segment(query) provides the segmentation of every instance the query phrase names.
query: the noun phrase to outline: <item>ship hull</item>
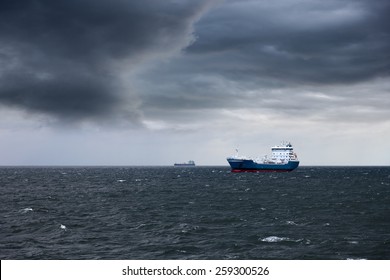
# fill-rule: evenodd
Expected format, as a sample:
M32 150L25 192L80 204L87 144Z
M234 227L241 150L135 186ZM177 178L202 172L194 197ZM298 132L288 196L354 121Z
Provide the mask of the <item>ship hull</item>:
M232 168L232 172L289 172L295 169L299 166L299 161L288 161L288 162L284 164L268 163L257 163L252 160L246 159L240 159L228 158L227 160Z

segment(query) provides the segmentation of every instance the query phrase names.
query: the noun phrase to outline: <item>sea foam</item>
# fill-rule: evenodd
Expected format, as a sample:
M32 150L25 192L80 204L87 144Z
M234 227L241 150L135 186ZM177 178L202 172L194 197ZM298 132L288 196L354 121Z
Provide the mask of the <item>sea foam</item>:
M33 209L29 207L19 210L19 212L24 214L25 213L29 213L27 212L33 211Z
M260 241L265 242L271 243L282 242L300 242L303 240L301 239L296 240L286 237L270 236L269 237L263 238L259 238Z

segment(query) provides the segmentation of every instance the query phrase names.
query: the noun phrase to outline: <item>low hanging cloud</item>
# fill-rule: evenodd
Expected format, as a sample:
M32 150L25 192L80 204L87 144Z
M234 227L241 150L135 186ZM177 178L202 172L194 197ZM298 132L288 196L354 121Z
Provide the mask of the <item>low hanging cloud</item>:
M107 1L79 0L41 0L31 1L27 0L9 1L5 0L0 2L0 104L25 110L50 115L58 119L76 121L87 119L109 118L119 110L132 110L129 115L136 121L137 115L136 106L131 104L133 94L128 86L123 83L121 70L134 68L150 56L163 56L179 50L188 45L192 39L192 25L207 6L207 1L164 1L148 0L136 1L114 0Z
M390 5L388 0L332 0L328 1L304 0L251 1L231 0L168 1L150 0L136 1L48 0L22 1L2 1L0 5L0 104L71 121L108 119L119 116L134 122L158 121L175 124L180 121L209 120L218 115L218 110L243 109L259 109L270 114L292 114L304 117L331 112L334 116L347 104L353 104L357 111L370 112L377 108L381 119L388 114L384 97L388 94L390 70L390 24L388 18ZM342 112L340 118L349 119Z
M390 23L388 19L390 5L389 1L351 0L337 1L289 0L267 1L250 1L228 0L209 10L194 26L196 40L187 48L182 56L156 66L146 74L143 83L139 82L138 87L143 94L143 108L147 114L155 119L167 118L171 121L186 119L191 120L203 118L209 121L215 119L210 111L241 109L284 118L292 116L308 119L335 121L334 115L341 121L362 121L364 115L371 114L364 120L381 121L389 118L388 103L390 68Z

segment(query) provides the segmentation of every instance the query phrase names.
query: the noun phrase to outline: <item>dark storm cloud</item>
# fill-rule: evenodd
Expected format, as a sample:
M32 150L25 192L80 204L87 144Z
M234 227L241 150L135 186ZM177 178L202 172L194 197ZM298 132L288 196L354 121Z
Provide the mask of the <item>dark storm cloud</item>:
M127 89L121 87L121 81L117 77L120 63L128 63L130 68L150 54L170 52L172 49L184 47L188 42L193 20L203 8L205 1L168 1L146 0L139 1L111 0L107 1L79 0L65 0L61 1L41 0L32 1L28 0L9 1L5 0L0 2L0 103L7 106L14 106L30 111L50 114L59 118L76 119L92 118L109 115L121 107L125 107L123 94Z
M144 0L136 1L116 0L112 1L72 0L55 1L45 0L25 1L0 1L0 104L33 112L44 113L61 119L78 120L104 118L126 114L126 118L137 120L142 115L147 118L168 120L173 123L190 115L189 120L209 117L202 111L237 107L309 115L324 108L342 108L347 101L364 102L367 91L356 91L352 94L343 87L388 77L390 73L390 20L390 2L379 0L297 0L257 1L244 0L208 1L174 1ZM385 90L379 87L370 103L372 108L379 105ZM181 55L170 56L184 49ZM127 71L135 76L125 77ZM219 3L211 7L208 2Z
M187 49L189 53L206 58L209 62L203 69L211 71L219 71L233 79L240 79L253 76L273 78L290 82L327 84L332 83L349 83L380 76L388 76L390 72L390 21L388 16L390 12L390 1L357 1L353 0L337 1L241 1L231 0L214 10L196 25L197 34L197 41Z
M375 111L383 117L388 116L388 111L380 104L386 104L388 99L383 97L389 94L386 81L390 74L390 1L352 0L323 1L306 0L250 1L227 0L207 12L194 26L196 41L186 48L183 56L157 65L149 72L139 88L143 93L143 108L148 115L156 118L167 118L166 111L172 122L190 114L190 119L212 119L205 111L224 109L245 109L264 114L310 118L327 119L336 112L340 112L339 117L350 113L349 119L353 119L363 111L367 114ZM344 109L351 104L355 105L350 111ZM367 103L368 95L372 99Z

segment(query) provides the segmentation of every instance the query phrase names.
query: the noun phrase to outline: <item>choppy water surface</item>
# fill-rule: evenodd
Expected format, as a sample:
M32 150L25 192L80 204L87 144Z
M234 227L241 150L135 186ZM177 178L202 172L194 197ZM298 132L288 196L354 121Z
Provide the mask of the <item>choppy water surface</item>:
M290 173L231 173L227 167L174 168L170 167L126 167L24 168L2 167L0 171L0 259L390 259L390 167L301 167Z

